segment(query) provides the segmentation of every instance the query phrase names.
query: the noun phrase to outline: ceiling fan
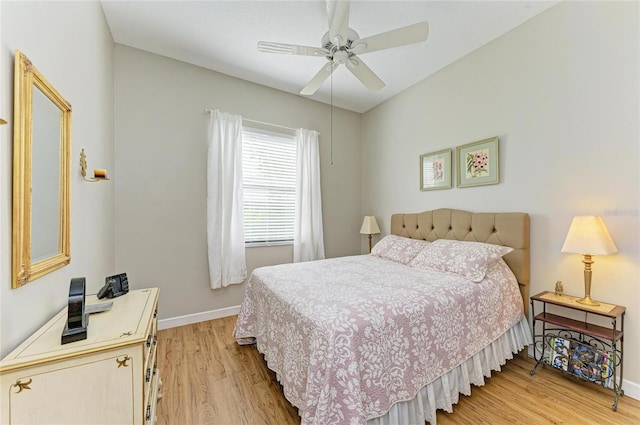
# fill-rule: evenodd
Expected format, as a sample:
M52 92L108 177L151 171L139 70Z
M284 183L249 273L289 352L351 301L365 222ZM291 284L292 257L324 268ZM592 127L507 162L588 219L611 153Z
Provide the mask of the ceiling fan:
M382 89L386 85L358 56L367 53L424 41L428 38L429 26L427 22L422 22L364 38L360 38L357 32L349 27L349 11L350 5L348 0L326 0L329 30L321 39L321 47L314 47L263 41L258 42L258 50L262 52L297 55L324 57L329 60L301 91L301 95L313 95L340 64L344 65L368 90L375 91Z

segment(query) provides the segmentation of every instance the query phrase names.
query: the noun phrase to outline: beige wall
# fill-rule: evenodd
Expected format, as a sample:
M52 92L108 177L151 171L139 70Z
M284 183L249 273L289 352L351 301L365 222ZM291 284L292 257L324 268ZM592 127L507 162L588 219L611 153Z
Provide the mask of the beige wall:
M0 257L1 355L5 354L64 306L70 277L87 276L88 292L96 292L107 274L127 271L134 287L161 286L161 318L171 318L239 305L244 291L243 284L212 292L208 285L205 230L206 108L215 108L286 126L320 130L326 255L337 256L366 252L366 239L357 234L363 214L375 214L385 234L391 213L449 207L480 211L524 210L532 215L532 293L551 288L556 279L563 279L567 293L582 293L580 256L559 253L572 216L579 214L602 215L620 251L617 255L595 258L593 297L627 306L626 335L625 390L638 396L640 342L640 191L638 2L562 3L363 115L334 110L334 165L329 165L329 109L326 105L123 46L114 46L97 2L0 2L0 117L12 122L13 49L22 50L73 105L72 204L72 264L17 290L10 289L12 124L0 127ZM501 184L493 186L426 192L418 191L418 155L496 135L500 137ZM247 249L248 268L291 261L291 247ZM81 147L87 150L89 167L109 169L113 181L93 184L81 182L77 163Z
M0 27L0 115L10 123L0 128L0 355L5 355L66 305L70 281L72 277L86 276L88 293L95 293L104 283L104 277L113 272L114 260L114 185L110 183L87 183L82 181L79 172L79 157L81 149L85 148L88 158L89 167L113 169L113 41L98 2L5 2L0 4L2 12ZM21 50L50 82L72 104L71 213L71 264L18 289L11 289L11 227L13 100L13 69L15 48Z
M625 378L633 383L624 389L639 398L640 358L640 207L639 13L637 2L563 2L363 115L362 152L362 214L376 214L384 234L388 232L390 215L395 212L414 212L443 207L459 208L474 211L523 211L531 214L531 293L553 289L555 280L562 280L567 294L583 295L582 256L560 252L573 215L602 215L619 251L617 255L595 258L592 294L595 299L626 305ZM419 191L418 159L420 154L457 146L493 136L500 137L500 185L424 192Z
M121 45L116 45L115 63L116 143L117 164L113 177L116 190L116 264L118 271L128 272L131 284L138 287L157 286L161 288L160 317L165 319L240 305L245 285L235 285L214 291L209 286L206 251L206 167L208 115L203 110L207 108L240 114L250 119L296 128L301 127L318 130L320 134L322 189L326 255L330 257L359 253L360 245L360 114L335 108L333 115L333 141L334 165L330 165L330 111L327 105L234 78L215 72ZM250 271L256 266L292 261L292 247L247 248L247 260Z

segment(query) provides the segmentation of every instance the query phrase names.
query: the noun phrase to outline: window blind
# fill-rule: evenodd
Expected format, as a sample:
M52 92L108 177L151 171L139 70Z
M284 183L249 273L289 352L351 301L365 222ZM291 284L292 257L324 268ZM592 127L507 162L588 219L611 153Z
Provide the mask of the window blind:
M292 243L294 235L296 175L296 143L295 136L256 129L244 127L242 132L243 144L244 229L245 233L245 244L252 245Z

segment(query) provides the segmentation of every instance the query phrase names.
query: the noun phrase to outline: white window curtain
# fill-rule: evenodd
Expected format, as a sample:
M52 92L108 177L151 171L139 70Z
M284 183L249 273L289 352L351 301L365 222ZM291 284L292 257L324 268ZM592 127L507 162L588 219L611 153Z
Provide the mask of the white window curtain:
M216 111L210 111L210 119L208 135L207 196L207 234L210 283L213 289L243 282L247 274L246 265L243 220L243 186L242 163L242 116Z
M325 258L324 248L322 214L320 170L320 161L318 135L316 131L299 128L296 132L297 145L296 198L295 212L296 216L294 228L294 262L311 261Z

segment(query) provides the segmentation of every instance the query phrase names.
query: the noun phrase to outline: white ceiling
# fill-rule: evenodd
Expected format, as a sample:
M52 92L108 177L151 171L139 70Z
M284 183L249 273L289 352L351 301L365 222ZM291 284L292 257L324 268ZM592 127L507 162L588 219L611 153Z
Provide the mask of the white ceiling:
M328 28L325 1L122 1L102 0L102 7L115 42L182 61L284 91L297 94L326 62L325 58L264 53L257 51L257 41L270 41L320 47L320 39ZM370 92L343 66L333 73L333 105L358 112L364 112L512 29L557 3L553 1L527 0L513 1L373 1L355 0L351 2L350 25L362 38L422 21L428 21L430 26L429 38L426 42L362 55L361 59L387 84L379 92ZM331 101L331 80L327 80L311 98L326 103Z

